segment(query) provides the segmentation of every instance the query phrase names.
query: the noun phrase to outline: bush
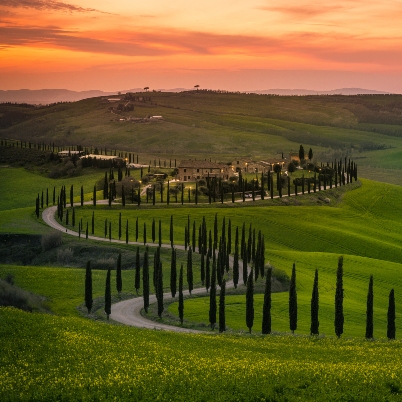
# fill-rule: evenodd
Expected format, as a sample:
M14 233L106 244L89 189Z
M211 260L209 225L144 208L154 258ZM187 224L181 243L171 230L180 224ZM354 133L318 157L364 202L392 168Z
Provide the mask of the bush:
M70 248L66 248L68 249L64 249L58 250L57 255L57 261L59 265L68 266L70 265L72 260L73 260L73 250Z
M60 246L62 243L62 233L59 231L53 231L53 232L42 235L41 244L42 249L43 251L47 251L53 248Z
M290 279L288 275L284 270L277 268L269 263L267 264L265 264L265 269L268 269L270 266L272 269L272 277L276 278L279 282L287 287L289 285L290 281Z
M112 258L104 258L97 260L93 263L92 267L95 269L103 270L114 269L116 265L116 260Z

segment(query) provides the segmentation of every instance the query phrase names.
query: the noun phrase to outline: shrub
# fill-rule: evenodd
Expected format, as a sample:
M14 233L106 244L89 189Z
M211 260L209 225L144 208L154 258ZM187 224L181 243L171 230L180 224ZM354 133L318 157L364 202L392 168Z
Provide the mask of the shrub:
M69 266L70 265L72 260L73 260L73 250L70 248L66 248L68 249L62 249L58 250L57 255L57 261L59 265Z
M95 269L105 270L112 269L116 266L116 260L112 258L102 258L95 261L92 266Z
M62 233L59 231L53 231L53 232L42 235L41 243L42 251L46 251L59 246L62 244Z

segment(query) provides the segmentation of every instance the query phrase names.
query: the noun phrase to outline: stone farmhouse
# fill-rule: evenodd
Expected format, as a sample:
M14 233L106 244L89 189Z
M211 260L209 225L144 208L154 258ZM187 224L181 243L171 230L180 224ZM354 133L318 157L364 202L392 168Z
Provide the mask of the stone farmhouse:
M184 160L180 162L178 168L178 172L175 178L181 181L192 181L200 179L204 179L208 177L213 178L213 177L220 178L227 180L234 173L230 165L223 164L219 164L214 162L203 160Z

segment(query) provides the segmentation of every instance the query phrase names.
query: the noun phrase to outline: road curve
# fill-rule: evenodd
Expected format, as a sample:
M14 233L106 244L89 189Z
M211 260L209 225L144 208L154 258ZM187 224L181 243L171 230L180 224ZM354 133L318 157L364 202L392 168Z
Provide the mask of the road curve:
M143 297L137 297L135 298L119 302L112 305L110 319L123 324L140 328L154 329L159 330L166 330L175 332L194 333L214 333L203 331L190 329L176 326L172 326L148 319L141 315L143 307ZM45 223L54 229L58 230L69 235L78 237L79 233L75 231L68 229L63 226L56 220L55 215L58 206L51 206L42 211L42 218ZM89 239L99 241L126 244L125 241L105 238L88 235ZM204 288L195 288L191 294L193 295L208 294ZM156 295L150 295L149 300L150 304L156 303ZM165 301L172 298L170 293L164 293L163 297ZM234 288L233 281L227 281L226 288ZM128 244L137 245L145 245L142 243L129 241ZM175 248L185 250L184 246L176 244ZM170 244L162 244L161 247L166 248L171 248ZM233 264L233 257L229 255L229 260L231 267ZM158 245L154 243L146 243L151 247L157 247ZM188 289L182 292L185 297L189 295ZM90 204L93 202L87 202L84 204ZM78 202L77 206L82 205Z

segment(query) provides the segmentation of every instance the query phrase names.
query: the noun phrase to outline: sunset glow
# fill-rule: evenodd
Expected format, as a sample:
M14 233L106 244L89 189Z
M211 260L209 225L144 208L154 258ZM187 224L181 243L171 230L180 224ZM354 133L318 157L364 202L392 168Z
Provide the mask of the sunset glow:
M235 90L249 90L275 88L306 88L319 90L353 86L402 93L402 40L399 23L402 17L402 3L398 1L378 1L341 0L333 4L323 1L237 0L205 0L201 2L152 0L145 2L94 0L2 0L0 4L0 89L13 89L66 88L76 90L99 89L110 91L148 86L152 88L190 88L197 84L204 88Z

